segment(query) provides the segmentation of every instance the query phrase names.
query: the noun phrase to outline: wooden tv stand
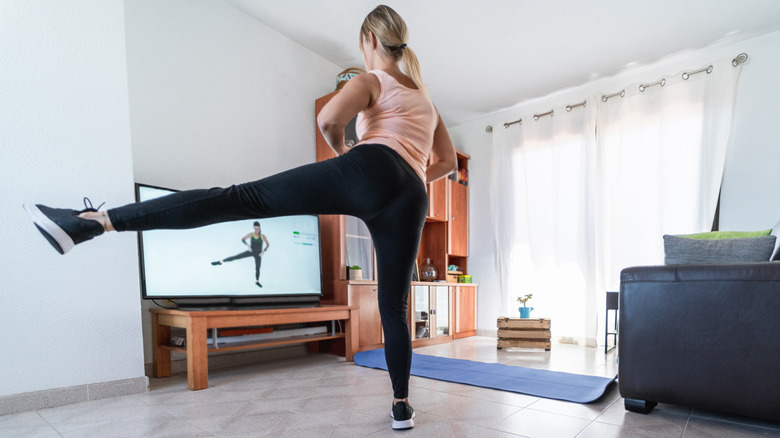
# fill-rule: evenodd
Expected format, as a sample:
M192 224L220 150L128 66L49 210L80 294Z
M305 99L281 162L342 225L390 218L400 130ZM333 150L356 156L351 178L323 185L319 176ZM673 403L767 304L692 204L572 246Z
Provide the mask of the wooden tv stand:
M209 329L249 326L291 324L340 320L344 321L345 332L306 336L298 336L232 344L217 348L221 351L226 351L334 339L345 338L346 360L351 361L358 347L359 321L357 317L357 307L349 306L325 305L320 307L241 310L214 310L194 311L154 308L150 310L152 318L153 364L153 373L155 377L171 377L171 351L177 351L187 355L187 366L188 386L190 390L198 390L208 388L208 352L218 350L208 346L207 333ZM170 344L170 327L184 328L186 332L186 347L177 347Z

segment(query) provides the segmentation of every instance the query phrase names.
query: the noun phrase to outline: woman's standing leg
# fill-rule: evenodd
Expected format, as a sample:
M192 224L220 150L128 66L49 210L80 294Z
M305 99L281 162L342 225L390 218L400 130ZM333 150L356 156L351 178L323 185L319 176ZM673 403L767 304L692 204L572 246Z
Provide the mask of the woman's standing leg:
M255 277L257 282L259 282L259 278L261 265L262 261L262 256L259 254L254 254L255 268Z
M407 316L408 297L413 269L417 254L428 205L424 187L418 178L419 188L413 188L385 210L382 215L366 222L371 234L376 250L378 277L378 302L385 339L385 357L393 388L394 398L403 399L408 398L408 388L411 363L411 338Z

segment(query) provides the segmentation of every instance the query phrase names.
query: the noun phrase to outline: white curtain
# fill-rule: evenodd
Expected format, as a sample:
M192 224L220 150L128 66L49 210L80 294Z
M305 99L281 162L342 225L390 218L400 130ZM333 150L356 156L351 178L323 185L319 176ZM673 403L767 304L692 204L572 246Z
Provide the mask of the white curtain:
M493 185L491 191L500 283L506 294L506 310L509 315L518 313L516 298L529 293L534 295L528 305L534 308L531 316L552 318L555 332L565 337L583 338L590 318L595 318L593 305L595 301L594 276L594 204L591 199L594 193L595 127L593 104L567 111L563 108L554 108L553 116L524 117L522 126L512 126L507 129L499 128L494 141Z
M495 252L495 267L499 288L499 295L500 305L498 310L500 315L512 315L515 310L509 297L517 292L513 290L510 294L509 281L509 276L512 271L512 254L518 246L517 231L526 228L525 222L526 218L515 211L522 202L515 196L515 177L520 171L513 169L511 157L520 146L522 131L516 127L511 129L495 128L492 135L493 143L490 180L490 215L493 232Z
M740 67L734 68L729 58L713 64L711 73L701 72L682 79L682 72L665 77L665 86L655 85L640 93L638 84L626 88L626 97L614 97L605 102L599 99L597 144L598 156L597 246L599 274L604 289L619 290L619 271L628 266L654 264L663 264L663 235L709 231L712 227L719 194L731 124L733 104Z
M572 109L554 108L555 116L523 117L523 125L494 129L491 183L491 211L497 255L496 262L504 313L517 315L516 297L532 292L533 317L551 317L554 335L557 340L594 345L604 337L604 291L619 289L619 272L627 266L663 263L663 234L708 231L711 227L719 193L730 129L732 109L740 67L734 68L730 59L714 63L711 73L701 72L683 80L680 73L665 77L665 86L653 85L640 92L638 83L626 87L624 96L602 101L600 95L589 98L587 106Z

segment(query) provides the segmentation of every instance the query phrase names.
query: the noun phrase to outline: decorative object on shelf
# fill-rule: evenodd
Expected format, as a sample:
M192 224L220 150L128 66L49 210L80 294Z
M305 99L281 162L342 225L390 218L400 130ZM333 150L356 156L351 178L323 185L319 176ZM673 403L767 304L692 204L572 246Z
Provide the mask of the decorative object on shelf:
M468 185L468 169L464 168L459 168L449 175L449 180L450 179L460 184Z
M431 282L436 280L438 276L438 271L436 267L431 263L430 258L426 258L426 263L421 266L420 271L420 277L421 281Z
M361 266L358 265L348 266L349 274L349 279L352 280L361 280L363 279L362 274L362 270Z
M469 275L459 275L458 278L458 282L461 283L472 283L472 277Z
M519 309L521 318L530 318L530 312L535 309L532 307L527 307L527 302L532 298L533 294L527 294L522 297L518 297L517 301L522 303L522 307L517 308Z
M336 89L339 90L345 85L347 81L361 73L365 72L364 70L356 67L352 67L343 71L337 75L337 84Z
M460 268L456 265L452 264L448 266L447 273L447 282L456 283L460 282L460 276L464 274L464 273L458 269Z
M460 168L459 170L458 168L458 182L465 185L468 185L468 170L464 168Z

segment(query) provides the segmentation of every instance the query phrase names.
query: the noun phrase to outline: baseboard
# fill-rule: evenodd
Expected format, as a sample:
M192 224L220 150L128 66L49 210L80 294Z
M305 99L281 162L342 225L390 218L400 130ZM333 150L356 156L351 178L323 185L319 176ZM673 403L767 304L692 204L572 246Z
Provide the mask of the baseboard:
M0 415L50 408L74 403L145 392L149 391L149 381L146 375L142 377L74 386L10 395L0 397Z
M477 329L477 336L490 337L497 338L497 329Z

